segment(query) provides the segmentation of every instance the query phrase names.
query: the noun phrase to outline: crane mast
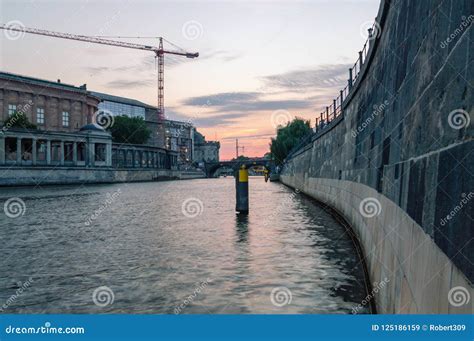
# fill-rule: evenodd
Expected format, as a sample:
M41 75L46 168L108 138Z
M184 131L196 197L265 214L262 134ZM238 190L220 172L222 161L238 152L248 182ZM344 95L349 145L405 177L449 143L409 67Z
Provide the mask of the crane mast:
M154 52L156 57L158 60L158 82L157 111L158 119L161 123L165 116L164 105L164 54L169 54L181 56L188 58L195 58L199 56L199 53L194 53L169 50L165 50L163 46L163 37L159 38L159 47L119 41L97 37L71 34L26 27L10 25L0 24L0 29L27 33L51 37L92 43L126 48L142 50Z
M158 102L157 106L158 110L158 119L160 120L164 120L165 116L164 111L164 53L157 52L158 64ZM159 51L163 51L163 40L160 36L159 41Z

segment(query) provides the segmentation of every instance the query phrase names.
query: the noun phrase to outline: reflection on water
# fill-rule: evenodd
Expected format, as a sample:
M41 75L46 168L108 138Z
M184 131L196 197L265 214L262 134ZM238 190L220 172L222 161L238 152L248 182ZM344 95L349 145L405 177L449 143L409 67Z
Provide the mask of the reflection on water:
M260 177L250 178L250 212L248 216L235 213L234 179L229 178L168 182L121 184L73 187L17 188L1 189L1 203L12 197L18 197L25 201L26 210L24 215L14 219L3 216L0 221L0 237L2 241L2 256L0 260L0 303L8 302L5 313L184 313L350 313L366 296L362 266L351 241L341 226L327 213L312 201L277 183L266 183ZM102 304L94 304L93 295L98 287L107 287L110 300ZM17 296L16 291L27 282L31 283ZM369 312L366 307L358 312Z
M248 240L248 215L246 214L236 214L236 230L238 238L238 242L247 242Z

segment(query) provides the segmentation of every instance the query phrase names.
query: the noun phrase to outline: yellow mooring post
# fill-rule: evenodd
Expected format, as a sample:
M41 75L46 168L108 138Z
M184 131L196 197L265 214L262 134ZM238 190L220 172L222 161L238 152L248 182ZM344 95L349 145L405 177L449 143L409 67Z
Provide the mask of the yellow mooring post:
M236 177L236 211L242 214L248 214L249 208L248 180L248 171L243 164L237 172Z

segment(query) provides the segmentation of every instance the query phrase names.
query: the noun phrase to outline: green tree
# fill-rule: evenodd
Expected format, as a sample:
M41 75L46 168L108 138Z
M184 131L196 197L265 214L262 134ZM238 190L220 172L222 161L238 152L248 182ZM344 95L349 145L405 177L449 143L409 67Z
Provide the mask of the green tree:
M6 119L4 123L4 127L9 128L14 128L33 129L37 129L36 125L30 122L24 113L15 111L15 112Z
M234 158L230 161L246 161L250 159L250 158L243 155L239 155L238 158Z
M301 140L303 138L308 135L312 132L310 125L310 121L299 118L295 118L292 122L288 122L286 126L279 126L277 129L277 134L276 138L271 139L270 147L270 151L273 158L277 164L281 164L287 156L293 147L295 147Z
M151 131L147 128L144 120L140 117L129 117L124 115L114 117L114 121L109 129L111 132L113 141L119 143L145 144L151 135Z

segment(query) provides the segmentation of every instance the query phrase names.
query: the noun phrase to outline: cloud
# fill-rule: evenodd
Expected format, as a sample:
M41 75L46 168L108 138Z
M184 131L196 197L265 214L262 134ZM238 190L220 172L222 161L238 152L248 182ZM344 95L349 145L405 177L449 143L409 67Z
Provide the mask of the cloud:
M348 70L351 65L349 64L333 64L329 65L323 65L316 68L309 68L291 71L284 73L261 77L267 87L273 88L284 89L290 91L327 89L328 88L341 88L346 84L348 76Z
M247 139L251 140L254 139L258 140L263 139L270 139L270 138L275 136L275 133L274 132L270 133L266 133L253 135L238 135L225 137L220 140L235 140L236 138L243 139Z
M261 93L255 92L230 92L228 93L220 93L209 95L204 96L192 97L187 99L182 102L184 105L195 106L222 106L241 103L243 101L253 101L257 100Z
M196 126L202 127L204 128L209 127L222 126L226 126L231 125L236 122L240 119L246 117L250 115L250 113L232 113L230 114L220 114L216 115L197 118L195 121Z
M242 57L245 54L236 51L220 50L213 50L215 51L204 52L200 55L199 59L220 59L221 61L228 62L235 60Z
M169 108L165 108L165 119L181 121L193 121L194 119L194 117L189 116L176 111L168 107Z
M338 90L343 88L347 81L347 71L350 65L346 64L333 64L331 65L325 65L315 68L309 68L290 71L284 73L266 76L262 78L267 91L249 92L229 92L212 94L204 96L193 97L183 100L181 105L188 106L200 106L204 108L212 108L214 113L239 113L242 117L242 113L251 113L265 111L271 111L283 109L290 111L301 109L309 109L313 108L318 109L330 104L333 98L337 97L339 93ZM303 91L308 92L307 98L274 99L275 96L288 98L288 95L293 92L300 92ZM226 123L230 122L239 116L229 116L215 117L219 122ZM268 89L273 89L273 91L268 91ZM274 97L269 100L269 96Z
M166 112L166 117L170 119L190 122L196 126L204 128L209 127L222 126L226 126L230 125L234 123L240 119L250 115L250 112L244 113L227 113L211 115L207 114L206 113L206 117L198 115L194 116L188 116L176 111L167 109Z
M150 72L150 70L154 70L155 60L154 56L150 55L141 58L139 63L135 65L131 64L123 66L86 66L82 68L90 73L99 74L108 72L112 73L121 72L129 72L133 73L140 72Z
M297 100L260 100L252 102L246 102L230 104L225 106L221 108L221 110L228 111L259 111L278 110L282 109L286 110L310 108L313 103L307 100Z
M166 69L176 67L192 60L193 59L186 58L186 57L170 55L165 55L165 60L164 64ZM152 62L155 63L155 61Z
M223 50L216 50L214 51L204 52L196 59L173 55L169 54L165 54L165 66L167 69L176 67L189 62L193 62L211 59L218 59L225 62L229 62L244 56L241 53ZM151 69L153 72L156 68L156 59L155 55L151 54L143 57L139 60L138 64L133 65L115 66L92 66L94 67L86 66L82 68L89 73L92 73L96 75L108 72L129 72L133 73L140 72L150 72Z
M190 106L197 110L201 110L206 117L200 117L194 120L196 125L204 127L230 125L247 116L260 112L280 110L287 110L291 112L308 109L313 110L315 113L332 103L333 98L338 97L339 91L347 82L347 71L350 66L346 64L323 65L317 68L311 68L289 71L284 73L266 76L262 78L264 82L266 91L244 92L225 92L187 98L180 103L184 106ZM306 98L292 98L288 95L294 92L301 94L307 93Z
M105 67L84 67L83 69L87 71L89 73L95 74L99 74L103 72L108 71L109 68L104 66Z
M216 112L250 112L274 110L285 109L285 110L306 108L311 107L312 103L311 101L303 99L283 100L266 100L262 98L265 94L257 92L233 92L231 93L219 93L205 96L201 96L189 98L182 102L183 105L192 106L198 106L214 108Z
M199 57L195 58L188 58L181 56L179 56L168 54L165 55L165 67L168 68L176 67L183 64L190 62L197 62L201 61L214 59L215 60L219 60L223 62L229 62L237 59L243 56L242 53L224 50L212 50L208 51L200 52Z
M85 70L89 73L96 75L103 74L101 73L108 72L121 72L133 70L134 66L110 67L106 66L90 67L88 66L83 68Z
M152 80L146 79L148 80L136 80L120 79L116 79L118 80L111 81L106 84L107 87L114 88L120 88L118 89L126 88L128 89L133 88L149 86L153 84L154 84Z

